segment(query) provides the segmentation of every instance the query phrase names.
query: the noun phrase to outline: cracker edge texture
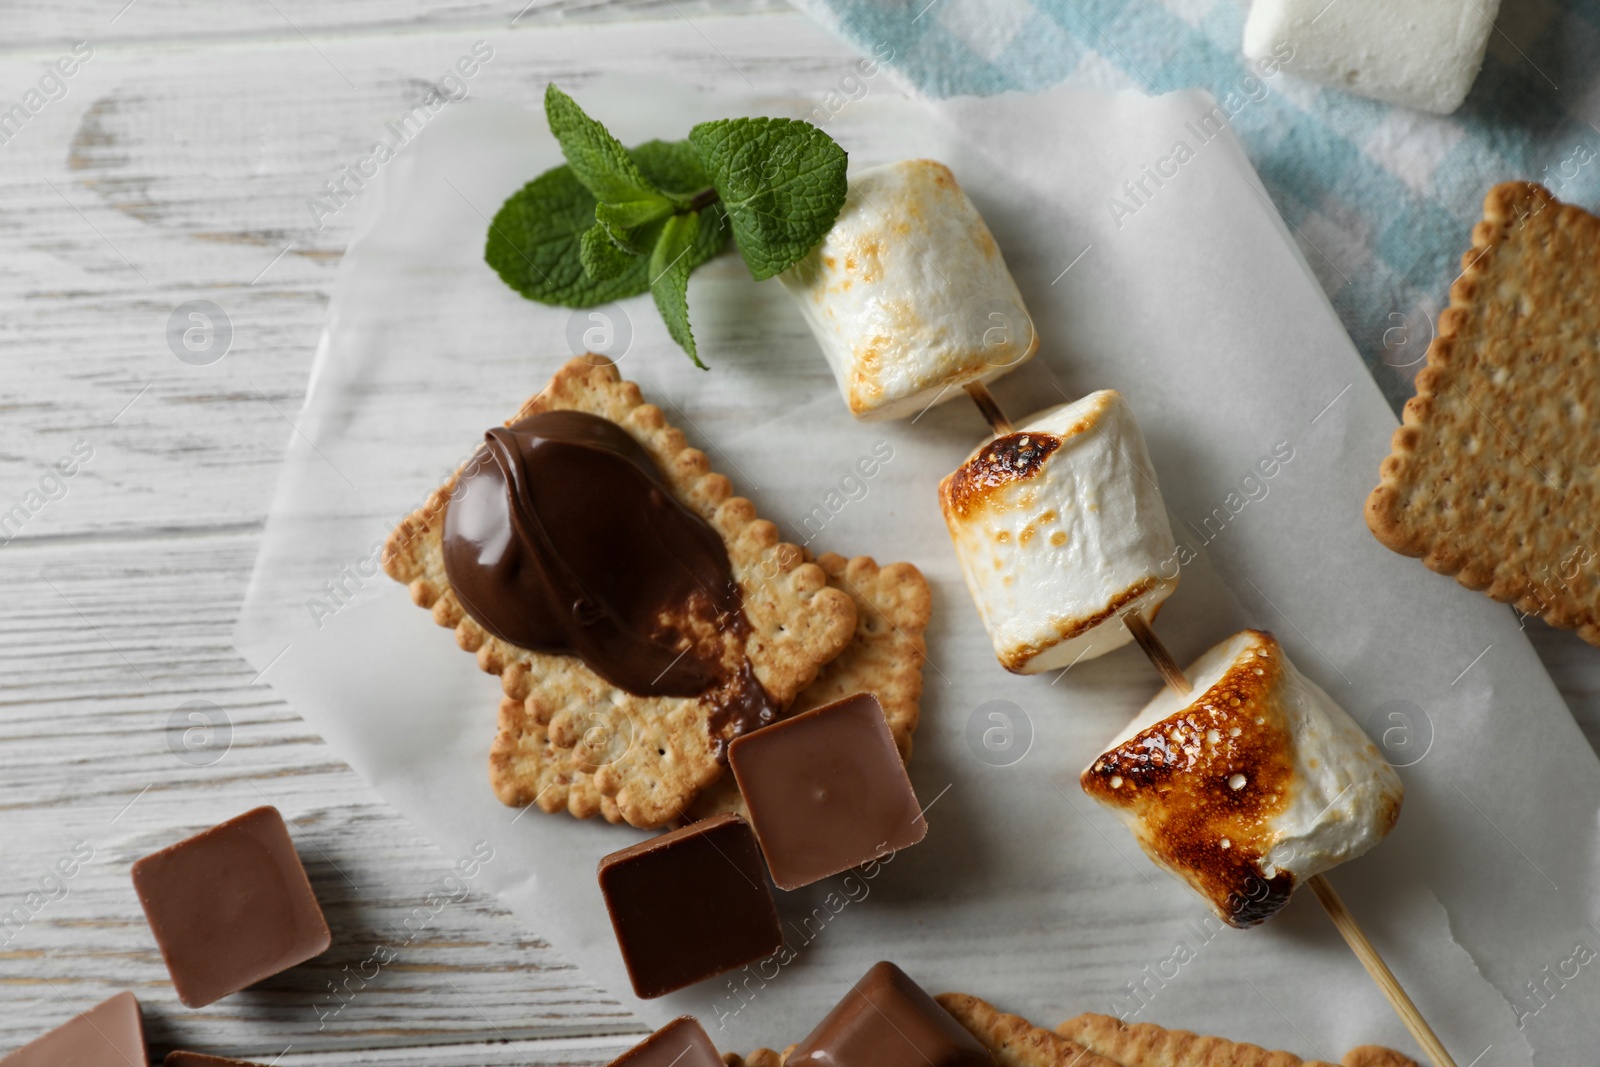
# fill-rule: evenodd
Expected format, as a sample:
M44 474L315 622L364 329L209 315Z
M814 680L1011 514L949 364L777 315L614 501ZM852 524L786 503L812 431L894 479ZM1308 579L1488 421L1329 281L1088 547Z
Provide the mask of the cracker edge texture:
M1021 1016L1001 1012L981 999L962 993L943 993L933 998L987 1048L1000 1067L1124 1067L1118 1063L1061 1034L1035 1026Z
M1306 1061L1289 1052L1269 1050L1254 1045L1182 1030L1169 1030L1151 1023L1127 1023L1114 1017L1092 1013L1083 1013L1057 1026L1057 1032L1126 1067L1335 1067L1322 1061Z

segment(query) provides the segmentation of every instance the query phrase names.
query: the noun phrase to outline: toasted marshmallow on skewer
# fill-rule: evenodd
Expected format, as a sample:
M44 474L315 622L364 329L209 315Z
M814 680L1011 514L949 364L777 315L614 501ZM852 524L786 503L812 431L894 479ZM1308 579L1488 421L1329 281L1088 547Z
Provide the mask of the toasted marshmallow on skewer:
M1276 914L1300 882L1368 850L1388 833L1397 819L1404 791L1397 775L1365 733L1327 693L1296 670L1271 634L1247 629L1218 644L1189 667L1190 694L1163 689L1080 777L1083 790L1121 816L1149 857L1204 896L1221 919L1236 927L1252 926Z
M779 277L796 299L833 370L850 411L859 419L892 419L916 414L939 400L959 396L965 383L995 379L1033 356L1038 342L1020 295L988 228L947 167L931 160L905 160L851 174L846 202L833 226L817 248Z
M1002 666L1026 674L1052 670L1111 651L1133 640L1121 616L1137 609L1148 621L1178 583L1176 549L1160 490L1140 430L1122 396L1114 390L1103 390L1036 415L1028 424L981 447L940 485L940 503L966 579Z

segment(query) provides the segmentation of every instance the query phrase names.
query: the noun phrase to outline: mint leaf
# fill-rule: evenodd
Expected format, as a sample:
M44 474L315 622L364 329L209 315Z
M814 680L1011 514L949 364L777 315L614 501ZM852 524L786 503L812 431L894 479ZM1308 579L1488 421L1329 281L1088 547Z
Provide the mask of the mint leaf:
M663 199L654 201L631 201L620 203L598 203L595 212L596 221L605 231L613 242L626 251L637 255L647 249L636 246L629 235L630 231L673 214L675 209L672 202Z
M637 145L629 152L641 170L655 186L670 196L691 197L711 187L711 182L694 147L686 140L672 142L653 140Z
M607 281L625 272L640 254L622 248L615 243L603 225L597 223L584 233L580 240L579 256L586 275L595 281Z
M701 221L699 212L675 214L666 222L649 258L649 265L652 295L673 339L685 350L697 367L706 369L698 354L689 319L687 300L687 285Z
M822 239L835 220L845 201L847 155L843 149L819 128L795 119L739 118L702 123L692 128L689 138L728 215L735 241L750 271L757 280L772 277L794 264Z
M658 201L670 210L672 204L644 175L627 151L605 127L588 116L571 97L562 92L552 83L547 86L545 104L548 123L573 173L599 202L622 203L632 201Z
M593 307L641 293L650 288L645 257L636 257L631 268L606 280L589 277L581 257L580 246L584 233L595 226L595 199L567 166L559 166L534 179L506 201L490 224L485 251L485 259L507 285L529 299L548 304L571 307Z
M631 257L624 272L608 278L591 277L585 269L581 246L585 234L596 226L596 200L565 164L544 173L507 199L489 226L484 259L507 285L530 300L564 307L592 307L643 293L651 289L648 256ZM648 179L671 191L690 190L703 175L687 142L651 141L633 150L633 159ZM718 205L702 209L694 246L688 257L694 269L724 249L731 231ZM636 247L653 250L664 224L655 221L631 236Z

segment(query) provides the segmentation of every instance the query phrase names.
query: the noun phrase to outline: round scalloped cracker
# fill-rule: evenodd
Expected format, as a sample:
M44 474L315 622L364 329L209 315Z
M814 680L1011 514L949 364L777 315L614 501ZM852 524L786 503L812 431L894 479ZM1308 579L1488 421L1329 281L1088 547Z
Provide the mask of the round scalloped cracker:
M430 610L437 624L454 629L459 647L476 653L481 669L500 675L505 695L489 760L491 786L504 804L589 817L595 814L645 828L667 824L722 772L711 737L712 699L640 696L626 693L601 679L577 657L531 652L491 636L465 612L443 569L443 514L460 469L392 532L382 553L385 572L408 586L415 603ZM578 410L605 417L626 429L653 455L676 496L722 534L742 594L749 631L742 650L754 674L775 704L784 708L851 639L857 616L851 596L829 586L823 568L805 561L800 548L779 543L775 525L758 518L750 501L733 496L729 479L710 470L706 454L687 445L684 435L603 357L590 355L566 362L541 393L527 401L507 424L546 410Z
M818 707L864 691L877 695L903 761L909 761L920 712L920 697L923 689L922 666L926 656L924 633L931 617L931 591L921 572L908 562L880 566L870 557L847 558L830 552L816 561L826 574L830 585L848 592L855 602L857 618L854 640L836 659L825 665L814 681L797 697L792 709L796 712ZM743 799L731 774L724 775L705 789L686 814L688 821L726 812L748 815Z
M1366 523L1381 543L1488 595L1600 645L1600 431L1600 357L1600 217L1558 201L1538 184L1510 181L1491 188L1446 308L1387 458L1365 507Z

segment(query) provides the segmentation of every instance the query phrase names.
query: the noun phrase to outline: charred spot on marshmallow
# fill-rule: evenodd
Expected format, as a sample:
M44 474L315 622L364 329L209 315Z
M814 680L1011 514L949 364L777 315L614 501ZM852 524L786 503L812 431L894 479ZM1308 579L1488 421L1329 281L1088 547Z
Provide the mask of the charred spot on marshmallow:
M988 496L1004 486L1025 480L1037 474L1049 456L1076 437L1095 430L1122 398L1113 390L1103 390L1079 400L1080 410L1073 421L1055 434L1026 429L999 437L973 454L962 467L945 478L940 487L941 501L947 515L965 518L984 504ZM1052 509L1041 515L1041 519L1057 517Z
M1140 845L1209 898L1230 925L1244 928L1268 919L1286 903L1296 884L1293 875L1265 861L1276 840L1269 823L1287 808L1295 781L1289 723L1280 705L1268 697L1280 683L1286 664L1270 651L1275 641L1265 633L1251 632L1253 656L1248 652L1213 685L1177 714L1149 727L1100 757L1082 776L1082 788L1098 801L1133 814Z
M1047 457L1063 445L1062 437L1036 432L1018 432L997 438L941 483L941 495L947 512L966 517L993 490L1010 483L1025 480L1038 472Z

